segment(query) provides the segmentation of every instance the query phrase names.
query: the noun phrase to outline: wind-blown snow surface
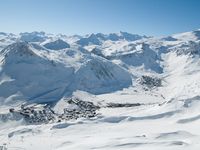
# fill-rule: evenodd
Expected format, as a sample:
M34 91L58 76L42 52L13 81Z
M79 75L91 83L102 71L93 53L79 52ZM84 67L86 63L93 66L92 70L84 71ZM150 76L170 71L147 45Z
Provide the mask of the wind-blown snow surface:
M106 35L101 33L83 36L71 36L47 34L43 32L23 33L19 35L4 33L0 33L0 143L0 148L33 150L37 149L46 150L55 150L76 149L80 150L97 149L107 150L112 149L131 149L144 150L148 149L177 150L199 150L200 146L200 132L199 128L200 120L200 54L200 30L177 34L171 36L158 38L134 35L123 32L116 34L110 34ZM66 121L56 123L37 125L26 125L23 120L11 117L8 113L8 109L14 106L17 108L21 104L25 102L47 103L52 102L55 104L51 108L60 113L66 104L66 99L71 96L76 97L82 100L90 101L101 106L97 116L90 119L80 118L76 120ZM115 108L105 107L109 103L138 103L142 105L132 107L121 107ZM148 76L148 79L154 78L161 81L161 86L152 86L149 80L145 82L140 82L144 76ZM63 48L63 44L68 44L70 45Z

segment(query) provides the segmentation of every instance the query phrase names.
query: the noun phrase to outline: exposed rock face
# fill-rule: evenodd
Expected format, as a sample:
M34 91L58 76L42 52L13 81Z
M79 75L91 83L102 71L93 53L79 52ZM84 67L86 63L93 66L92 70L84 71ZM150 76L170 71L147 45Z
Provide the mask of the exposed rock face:
M97 48L95 48L90 52L94 54L102 57L105 58L105 56L103 55L101 50Z
M193 55L191 56L196 55L200 55L200 42L198 41L189 41L184 43L171 48L173 52L174 50L177 54L178 55Z

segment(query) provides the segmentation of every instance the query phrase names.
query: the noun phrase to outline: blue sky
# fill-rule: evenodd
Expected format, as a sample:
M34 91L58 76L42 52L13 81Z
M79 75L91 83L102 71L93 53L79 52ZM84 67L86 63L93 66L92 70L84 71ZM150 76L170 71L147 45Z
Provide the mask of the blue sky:
M200 28L200 0L0 0L0 31L17 33L27 31L43 31L51 33L76 34L96 33L98 32L107 33L123 31L140 34L159 36L162 35L169 35L175 33L194 30Z

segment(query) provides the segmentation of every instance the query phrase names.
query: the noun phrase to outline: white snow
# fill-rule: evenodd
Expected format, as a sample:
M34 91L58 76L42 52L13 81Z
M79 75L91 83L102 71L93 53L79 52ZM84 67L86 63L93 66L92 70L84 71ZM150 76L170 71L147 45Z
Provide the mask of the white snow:
M42 32L25 33L18 35L4 33L0 33L0 147L9 149L44 150L64 150L68 149L79 150L99 149L104 150L110 150L114 149L121 150L126 149L135 150L199 150L200 146L200 132L199 128L200 118L200 58L199 30L195 31L176 34L167 37L151 38L140 36L132 35L122 32L118 34L94 34L86 36L72 36L47 34ZM54 102L53 108L56 113L62 113L64 108L68 108L75 107L65 102L71 97L75 97L85 101L89 101L101 107L97 112L98 116L88 119L84 118L56 123L36 125L27 125L19 118L15 118L8 113L9 108L14 107L20 107L20 104L27 102ZM158 78L162 80L162 86L156 87L148 87L148 85L141 85L138 79L145 75ZM52 43L59 39L70 44L70 48L49 49L42 47L48 43ZM106 107L108 103L133 104L142 104L134 107ZM28 39L29 43L18 40Z

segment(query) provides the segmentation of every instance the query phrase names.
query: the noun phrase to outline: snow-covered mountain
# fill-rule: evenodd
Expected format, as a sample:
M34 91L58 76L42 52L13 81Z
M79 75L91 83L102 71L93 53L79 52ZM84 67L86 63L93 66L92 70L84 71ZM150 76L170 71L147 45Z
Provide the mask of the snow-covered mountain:
M66 42L60 39L56 39L58 40L47 42L45 43L47 44L42 45L48 49L57 50L68 48L70 48L70 45Z
M72 90L84 90L93 93L102 93L109 92L123 88L127 87L132 84L131 76L126 70L103 58L95 56L90 55L88 52L75 47L71 49L66 49L59 51L54 51L43 49L37 50L35 44L33 47L30 43L24 42L17 42L10 45L1 51L1 77L0 94L2 98L7 98L13 95L19 94L24 97L25 100L30 101L46 102L51 101L57 101L62 98L65 93L72 92Z
M18 147L22 149L51 149L55 150L68 149L161 149L173 150L180 149L198 150L200 147L199 117L200 97L200 30L195 30L190 32L180 33L164 37L150 37L137 35L124 32L107 34L98 33L81 36L77 35L73 36L48 34L43 32L21 33L17 35L10 33L0 32L0 136L0 147L8 148ZM36 125L33 122L34 118L41 125ZM41 103L49 105L47 107L41 107ZM12 115L15 111L19 113L18 115ZM31 123L27 126L27 120ZM32 105L26 107L27 103ZM41 137L47 137L42 140Z
M142 36L134 34L132 34L125 32L121 32L120 30L120 33L116 33L104 34L100 33L88 35L84 38L81 38L81 39L77 41L77 45L78 44L82 46L95 45L100 45L105 41L118 41L122 40L131 41L135 41L143 38L147 38L146 36Z
M72 36L47 34L43 32L21 33L18 35L0 32L0 48L1 67L0 96L4 99L16 94L22 96L24 100L29 100L43 98L52 101L61 99L66 93L69 94L77 90L83 90L93 94L102 93L107 93L111 92L132 86L137 86L137 80L144 75L156 76L163 79L165 85L162 89L163 91L168 88L168 78L171 77L171 72L176 72L177 69L171 70L170 66L180 60L183 66L190 62L192 63L183 69L191 70L198 70L198 66L190 67L198 63L199 51L200 46L199 30L190 32L182 33L160 38L135 35L124 32L107 34L100 33L83 36ZM182 70L177 73L186 72ZM173 61L168 61L172 59L173 57Z
M20 40L28 42L40 42L44 41L47 37L45 34L45 32L34 32L30 33L24 32L26 33L20 33Z

